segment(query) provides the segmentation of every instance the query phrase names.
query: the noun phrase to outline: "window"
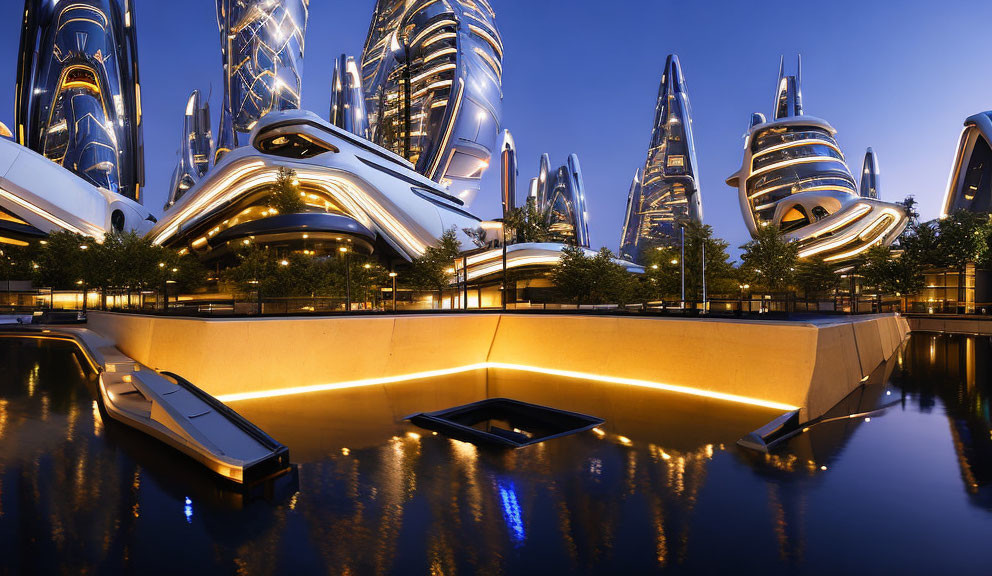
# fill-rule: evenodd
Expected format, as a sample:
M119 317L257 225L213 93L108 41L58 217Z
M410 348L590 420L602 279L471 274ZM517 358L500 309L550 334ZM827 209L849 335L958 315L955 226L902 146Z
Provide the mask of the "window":
M338 152L338 148L311 138L306 135L297 133L268 137L259 140L255 148L264 153L287 158L305 159L314 157L327 152Z

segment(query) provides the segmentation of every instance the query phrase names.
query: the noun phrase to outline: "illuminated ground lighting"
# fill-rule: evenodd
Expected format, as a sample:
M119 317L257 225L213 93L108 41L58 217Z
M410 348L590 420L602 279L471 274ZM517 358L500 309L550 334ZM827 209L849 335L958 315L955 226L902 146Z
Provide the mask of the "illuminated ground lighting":
M606 383L629 385L761 407L775 410L790 411L799 410L797 406L772 401L678 385L668 384L637 379L507 363L493 362L481 362L457 367L392 376L285 388L280 389L219 395L217 399L223 402L233 402L353 388L389 384L421 379L452 375L484 369L499 369L510 370Z

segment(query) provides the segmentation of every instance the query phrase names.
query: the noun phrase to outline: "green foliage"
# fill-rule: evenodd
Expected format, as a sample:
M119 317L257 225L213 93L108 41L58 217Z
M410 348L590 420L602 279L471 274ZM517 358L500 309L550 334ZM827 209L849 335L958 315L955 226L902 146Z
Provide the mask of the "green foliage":
M905 252L900 255L895 254L890 247L877 246L870 249L865 256L859 270L865 284L876 288L883 293L899 295L915 294L921 291L925 286L924 268L916 261L908 257Z
M30 248L26 247L10 245L0 245L0 280L6 281L29 280L32 275L32 265Z
M769 291L782 291L792 284L798 257L798 244L786 240L775 226L760 227L753 239L741 247L743 250L741 272L753 287Z
M834 290L839 282L839 277L834 266L828 263L820 256L814 256L798 260L794 268L793 280L796 288L800 290L805 297L821 295Z
M681 281L680 248L666 245L645 246L641 251L640 261L644 263L645 273L643 281L645 294L649 299L657 299L678 300L681 295Z
M447 271L452 268L461 250L461 246L453 227L443 233L437 246L428 246L423 255L413 260L408 279L408 283L414 288L439 292L449 285L451 274Z
M74 290L80 288L79 280L92 280L93 271L91 265L99 264L99 258L94 257L98 245L93 238L66 231L59 231L51 234L44 240L32 244L25 253L31 260L31 280L37 286L49 287L56 290Z
M289 291L284 274L280 273L280 264L274 252L253 243L238 250L236 255L238 263L223 271L221 278L225 283L233 285L234 289L243 293L251 294L259 291L269 296L280 296L287 295Z
M968 262L975 262L981 267L987 267L990 263L989 242L992 232L992 226L988 215L960 210L937 222L937 232L940 258L942 265L950 268L963 269Z
M513 208L507 212L504 219L504 224L507 230L507 243L547 242L551 240L550 220L548 212L540 210L532 199L528 199L526 206Z
M635 300L639 294L639 282L621 266L613 261L613 254L604 247L594 256L588 257L583 249L567 245L562 251L560 262L552 269L551 280L558 292L562 297L579 305L611 303L623 306Z
M731 262L727 250L730 244L714 236L712 226L692 222L685 222L685 230L686 298L690 300L702 301L702 280L703 272L702 261L703 248L705 245L705 268L707 292L709 296L720 294L729 295L737 293L738 275Z
M270 208L274 208L279 214L287 214L305 212L307 207L299 185L299 181L295 171L285 167L281 167L278 172L276 181L267 188L269 196L268 200Z

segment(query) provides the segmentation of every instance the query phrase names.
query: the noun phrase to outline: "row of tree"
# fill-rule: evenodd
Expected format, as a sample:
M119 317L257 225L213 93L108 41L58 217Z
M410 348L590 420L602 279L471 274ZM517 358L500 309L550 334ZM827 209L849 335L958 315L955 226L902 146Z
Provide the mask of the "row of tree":
M190 255L181 256L177 252L157 245L133 232L109 232L102 241L66 231L59 231L51 234L43 240L24 246L5 245L0 252L0 278L7 280L31 280L34 285L59 290L99 290L104 294L127 294L170 287L176 292L193 290L203 284L206 278L206 271L197 259Z

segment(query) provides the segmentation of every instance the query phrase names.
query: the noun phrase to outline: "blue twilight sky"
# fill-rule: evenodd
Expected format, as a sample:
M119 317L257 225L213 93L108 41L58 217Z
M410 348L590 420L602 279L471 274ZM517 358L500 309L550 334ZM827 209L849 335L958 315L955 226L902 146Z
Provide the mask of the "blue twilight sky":
M748 239L735 193L723 180L740 166L743 133L752 111L770 112L779 57L783 53L791 66L800 51L804 60L804 103L806 112L832 122L854 173L859 171L866 146L876 149L882 169L882 198L895 201L914 193L924 218L937 217L961 125L966 116L992 108L992 86L987 38L972 24L992 22L992 2L977 0L874 2L843 0L824 2L732 1L613 0L609 2L550 0L492 0L504 44L504 126L512 131L518 146L521 195L545 151L559 164L572 152L579 154L585 181L593 247L617 248L631 175L644 162L659 80L668 52L680 55L692 105L705 220L735 248ZM191 89L211 90L214 123L219 117L221 63L213 0L136 0L147 167L145 205L160 214L174 163L185 102ZM304 72L303 107L327 116L332 59L342 51L359 57L375 0L312 0ZM12 126L16 59L22 0L1 0L0 17L0 74L9 90L0 91L0 120ZM498 171L492 169L472 210L484 218L499 217Z

